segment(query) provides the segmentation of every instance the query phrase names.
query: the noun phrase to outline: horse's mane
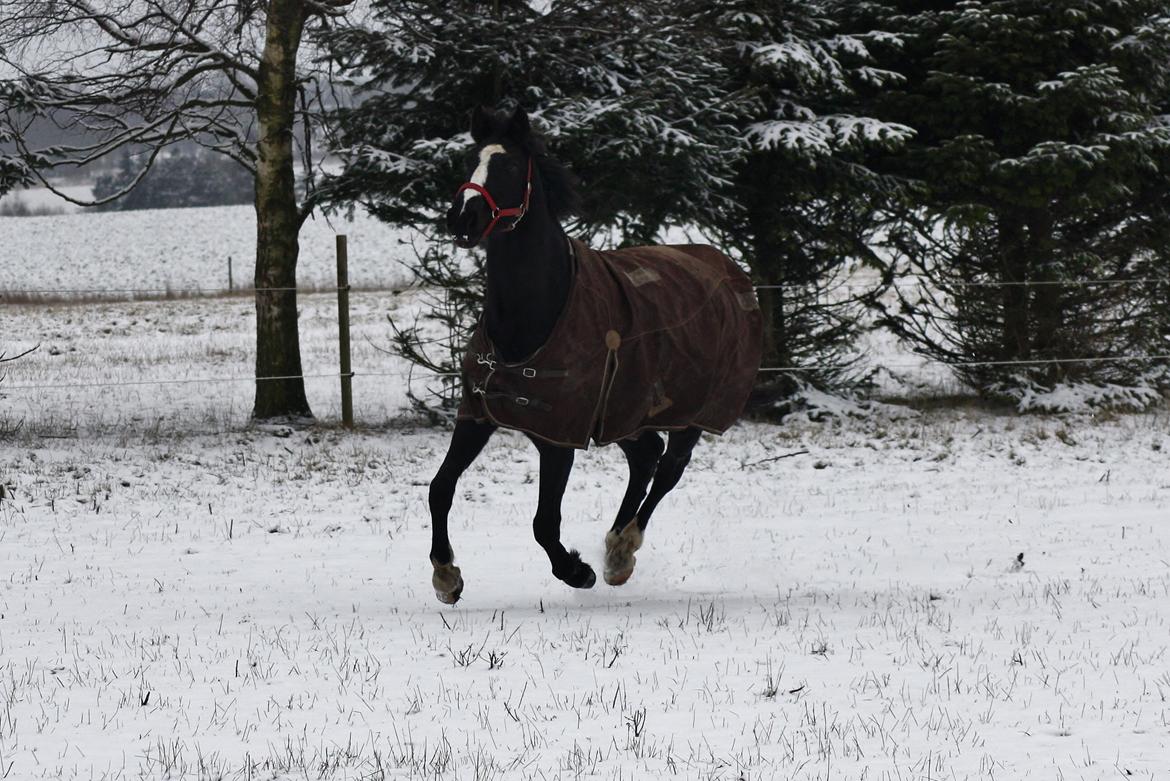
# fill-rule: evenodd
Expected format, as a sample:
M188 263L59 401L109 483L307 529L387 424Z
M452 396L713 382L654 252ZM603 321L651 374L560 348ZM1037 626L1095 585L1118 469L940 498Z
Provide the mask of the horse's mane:
M549 153L544 139L539 133L530 130L526 138L521 139L521 144L532 157L544 187L549 209L554 218L559 219L579 213L581 206L581 199L577 189L577 178L567 166Z

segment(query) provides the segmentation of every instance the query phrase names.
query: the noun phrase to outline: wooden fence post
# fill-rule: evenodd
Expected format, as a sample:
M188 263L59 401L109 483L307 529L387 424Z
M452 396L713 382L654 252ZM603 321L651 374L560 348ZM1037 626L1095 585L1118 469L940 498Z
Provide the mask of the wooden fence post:
M232 256L229 255L227 260L228 264L228 282L229 286L228 288L229 292L234 291L233 264Z
M350 342L349 293L347 245L347 235L336 235L338 313L339 323L340 379L342 414L342 422L345 427L352 428L354 424L352 392L352 381L353 375L351 363Z

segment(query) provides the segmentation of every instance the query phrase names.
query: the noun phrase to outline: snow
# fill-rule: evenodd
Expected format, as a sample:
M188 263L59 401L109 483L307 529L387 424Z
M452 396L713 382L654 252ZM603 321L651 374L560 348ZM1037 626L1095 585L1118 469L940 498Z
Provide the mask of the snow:
M390 353L387 317L412 318L422 293L367 290L352 294L356 432L340 429L337 377L310 378L307 389L319 426L249 426L251 383L206 380L247 377L252 366L253 304L247 296L118 302L0 304L0 350L41 349L4 369L0 406L0 778L788 778L813 779L1164 778L1170 753L1170 525L1170 415L1164 405L1142 413L1020 416L943 396L953 391L941 369L896 353L891 337L874 332L866 346L873 362L901 367L876 377L887 404L807 394L808 411L777 425L743 422L722 437L703 436L681 485L660 505L629 584L577 592L555 580L531 533L539 467L535 451L519 435L499 432L460 483L452 516L451 537L467 586L459 606L442 607L431 592L427 484L446 450L447 435L405 415L405 365ZM3 285L118 285L139 279L103 232L138 237L137 259L165 256L174 283L217 286L220 258L246 231L239 210L122 215L0 221L22 261L0 263ZM563 538L597 568L627 474L621 452L609 447L579 454L563 507ZM337 375L335 295L325 292L299 297L304 371ZM397 237L365 233L357 274L377 280ZM328 283L332 257L306 252L304 269ZM901 396L936 399L912 411Z
M1098 409L1118 409L1141 410L1162 402L1162 395L1153 385L1147 386L1138 385L1126 386L1109 383L1059 383L1050 389L1031 387L1021 381L1017 408L1022 412L1061 412L1086 413Z
M765 150L781 148L802 152L814 156L826 156L839 148L856 147L883 142L894 143L908 140L915 132L907 126L875 120L871 118L840 115L830 115L802 120L770 120L754 123L748 127L747 138L759 148Z
M822 53L818 45L802 41L793 40L756 46L753 52L753 58L759 64L779 67L784 66L793 66L817 75L827 71L834 75L838 74L840 70L836 63L827 58L817 55Z
M44 186L24 189L17 189L5 195L2 204L13 206L20 204L36 211L43 211L54 214L65 213L71 213L79 211L80 207L60 197ZM80 200L91 198L93 188L87 185L71 184L62 184L57 187L67 195L72 198Z
M856 399L835 395L810 387L806 387L794 394L789 402L800 411L795 413L812 421L822 420L827 417L840 417L869 418L875 414L893 420L917 417L919 413L906 406L883 403L870 399Z
M1049 167L1055 164L1075 166L1088 170L1107 162L1111 151L1110 147L1102 144L1089 146L1052 141L1040 143L1032 147L1022 156L1015 158L1005 158L995 163L992 167L993 171L1010 173L1033 166Z
M256 226L254 212L250 205L120 212L87 212L41 217L0 217L0 290L147 288L157 291L215 291L228 288L228 257L232 257L235 287L250 286L254 267ZM301 233L298 278L303 287L327 287L336 285L335 233L348 233L350 284L360 287L393 287L407 284L411 276L402 263L412 258L411 236L359 213L350 221L341 216L326 218L318 215L307 221Z
M811 155L823 157L832 153L833 129L819 122L788 120L770 120L751 124L747 130L747 137L758 149L767 150L782 148L795 151L805 152Z

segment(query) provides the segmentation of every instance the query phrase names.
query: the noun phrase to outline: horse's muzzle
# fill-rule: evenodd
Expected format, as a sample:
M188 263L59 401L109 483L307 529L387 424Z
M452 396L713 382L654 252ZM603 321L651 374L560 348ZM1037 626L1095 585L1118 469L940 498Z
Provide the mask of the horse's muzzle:
M480 241L491 218L481 198L474 198L464 205L462 195L459 195L447 214L447 228L454 238L454 243L461 248L470 249L476 246Z

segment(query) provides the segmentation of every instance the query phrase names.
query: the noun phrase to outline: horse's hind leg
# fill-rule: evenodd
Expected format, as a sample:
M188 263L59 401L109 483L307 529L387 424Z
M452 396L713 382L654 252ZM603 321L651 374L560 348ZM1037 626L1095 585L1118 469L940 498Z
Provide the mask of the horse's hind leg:
M622 585L632 574L635 562L635 552L641 547L644 532L655 509L664 496L677 485L690 459L692 451L702 433L697 427L670 433L665 451L659 459L649 493L643 501L637 512L635 522L627 524L620 532L611 531L607 536L607 558L606 581L612 585Z
M582 561L577 551L566 551L560 540L561 503L574 460L574 449L565 447L559 447L533 440L540 454L540 474L538 507L533 522L533 531L536 540L548 555L554 576L574 588L591 588L596 580L594 572L588 564Z
M477 423L470 420L460 420L456 424L446 457L429 487L429 501L432 523L432 543L430 558L434 570L432 581L437 598L447 604L456 604L464 588L460 570L454 563L454 556L448 536L448 517L457 483L461 475L480 453L495 429L494 425Z
M606 535L605 581L611 585L621 585L631 576L634 565L634 553L641 544L641 530L634 521L638 507L643 500L664 448L661 436L656 431L646 431L634 439L618 441L618 445L626 456L630 472L629 483L612 528Z

